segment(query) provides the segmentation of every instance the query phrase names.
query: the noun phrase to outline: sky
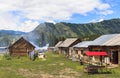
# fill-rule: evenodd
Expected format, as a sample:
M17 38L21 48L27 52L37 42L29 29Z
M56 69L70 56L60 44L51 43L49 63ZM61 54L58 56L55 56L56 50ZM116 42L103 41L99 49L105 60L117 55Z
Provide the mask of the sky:
M29 32L33 30L37 26L41 23L48 22L55 23L62 22L77 23L81 24L82 23L99 22L105 20L107 20L115 18L120 18L120 8L119 3L120 5L120 0L0 0L0 30L13 30L18 31Z

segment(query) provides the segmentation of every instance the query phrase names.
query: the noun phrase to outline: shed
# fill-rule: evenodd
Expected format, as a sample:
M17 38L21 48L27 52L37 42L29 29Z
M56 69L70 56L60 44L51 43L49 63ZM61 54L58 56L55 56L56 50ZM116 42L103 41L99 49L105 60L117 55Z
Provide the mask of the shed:
M30 52L34 50L35 46L33 45L28 41L22 37L19 39L14 43L10 46L9 45L9 49L10 55L17 56L27 56Z

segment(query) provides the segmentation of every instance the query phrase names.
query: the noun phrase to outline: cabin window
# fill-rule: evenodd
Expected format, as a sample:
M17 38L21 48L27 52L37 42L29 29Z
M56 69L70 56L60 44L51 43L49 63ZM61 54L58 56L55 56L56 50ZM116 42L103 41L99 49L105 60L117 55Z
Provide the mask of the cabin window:
M75 54L78 54L78 50L77 51L76 49Z
M81 54L84 54L84 52L85 51L81 50Z

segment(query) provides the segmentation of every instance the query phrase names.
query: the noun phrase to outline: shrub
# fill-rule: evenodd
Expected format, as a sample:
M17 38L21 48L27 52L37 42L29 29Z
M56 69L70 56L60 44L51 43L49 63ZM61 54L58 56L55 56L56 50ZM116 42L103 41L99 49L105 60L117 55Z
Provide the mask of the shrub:
M4 54L4 58L7 60L11 60L13 58L8 54Z

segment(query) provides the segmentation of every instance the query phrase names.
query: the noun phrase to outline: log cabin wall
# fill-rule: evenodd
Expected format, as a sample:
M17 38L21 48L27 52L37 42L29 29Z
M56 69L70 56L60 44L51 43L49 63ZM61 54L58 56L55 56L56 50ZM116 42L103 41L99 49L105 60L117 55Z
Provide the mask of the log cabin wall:
M23 38L21 38L14 43L14 44L9 47L10 55L17 56L26 56L30 53L29 52L33 51L35 47L29 42L22 37Z

